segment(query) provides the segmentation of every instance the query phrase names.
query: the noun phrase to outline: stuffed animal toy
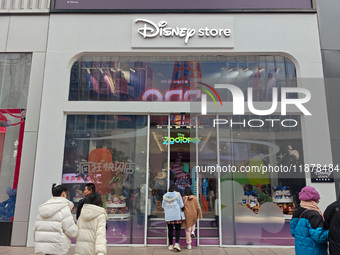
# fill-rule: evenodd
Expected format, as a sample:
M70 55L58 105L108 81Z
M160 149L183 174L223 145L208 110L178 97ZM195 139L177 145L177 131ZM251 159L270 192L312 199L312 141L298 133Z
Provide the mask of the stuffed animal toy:
M283 195L282 191L282 187L280 186L275 186L272 188L274 192L273 194L273 198L276 199L282 199L282 195Z
M282 186L282 194L283 198L291 198L291 192L289 187L288 186L284 186L283 188Z
M14 216L15 206L17 190L15 190L10 187L8 187L6 191L6 192L9 197L7 200L0 203L0 221L12 221Z
M155 178L154 177L155 182L155 186L154 188L158 190L166 190L166 181L167 173L165 172L158 172Z

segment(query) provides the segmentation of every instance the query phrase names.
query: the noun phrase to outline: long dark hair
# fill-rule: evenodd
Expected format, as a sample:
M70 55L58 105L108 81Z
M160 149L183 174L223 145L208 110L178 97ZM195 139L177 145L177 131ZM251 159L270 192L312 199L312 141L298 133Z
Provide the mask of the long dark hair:
M102 200L99 194L97 193L92 193L88 195L85 199L84 204L91 204L102 207L103 203L102 205Z
M169 188L169 192L178 191L178 188L176 184L171 184Z

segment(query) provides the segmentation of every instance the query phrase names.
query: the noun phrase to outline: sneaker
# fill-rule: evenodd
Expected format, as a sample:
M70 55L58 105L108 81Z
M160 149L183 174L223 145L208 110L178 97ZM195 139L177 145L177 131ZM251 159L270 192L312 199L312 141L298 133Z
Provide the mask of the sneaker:
M174 248L173 245L169 245L168 249L169 251L173 251Z
M192 231L191 234L191 238L195 238L196 237L194 231Z
M173 248L177 250L177 251L181 251L181 249L178 243L177 242Z
M191 245L187 245L187 249L190 250L192 249L192 246Z

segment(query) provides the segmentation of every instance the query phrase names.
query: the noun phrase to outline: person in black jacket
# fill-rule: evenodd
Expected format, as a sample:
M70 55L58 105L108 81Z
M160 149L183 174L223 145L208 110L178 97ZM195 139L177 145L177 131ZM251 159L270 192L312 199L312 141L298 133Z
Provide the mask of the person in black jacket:
M334 202L327 207L324 213L325 223L326 223L326 227L329 228L329 249L330 255L339 255L340 253L340 198L339 196L339 200Z
M77 221L80 216L82 208L87 197L91 194L96 194L97 199L100 199L101 202L101 198L100 195L96 193L95 184L91 183L89 183L85 185L84 193L83 193L85 197L84 199L80 200L77 208L76 217Z

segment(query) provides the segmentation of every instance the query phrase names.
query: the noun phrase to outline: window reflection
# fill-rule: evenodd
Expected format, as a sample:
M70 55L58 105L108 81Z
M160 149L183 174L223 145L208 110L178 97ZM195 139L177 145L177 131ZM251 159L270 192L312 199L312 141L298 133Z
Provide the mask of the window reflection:
M137 61L132 58L118 57L95 57L85 56L74 63L71 72L69 100L74 101L82 100L99 101L195 101L200 100L202 89L206 89L205 84L212 86L216 84L232 84L240 88L246 96L247 87L253 88L253 101L272 101L272 88L291 87L296 87L296 74L294 64L286 58L278 56L226 56L212 57L208 60L198 57L178 57L174 58L168 57L139 57ZM232 99L231 93L219 89L222 100L227 101ZM296 93L289 96L295 98Z
M72 213L76 213L78 201L83 197L84 184L92 182L96 185L96 190L101 196L108 215L107 234L108 242L126 244L132 243L139 244L144 243L144 227L145 201L147 189L145 185L146 181L146 158L147 116L97 115L68 115L67 122L62 183L68 186L70 193L70 199L74 202L75 206Z

